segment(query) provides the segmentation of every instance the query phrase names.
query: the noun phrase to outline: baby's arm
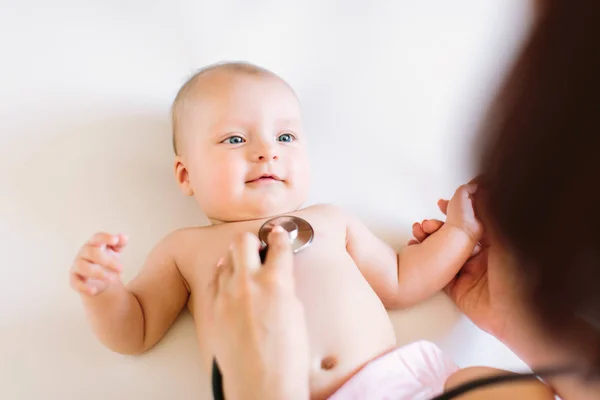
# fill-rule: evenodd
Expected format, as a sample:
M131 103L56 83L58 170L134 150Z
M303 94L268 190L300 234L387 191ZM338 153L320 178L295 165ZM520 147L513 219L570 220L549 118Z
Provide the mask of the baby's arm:
M120 270L118 256L126 239L122 236L117 236L106 234L97 234L82 248L71 269L71 285L80 292L89 322L96 337L105 345L113 351L125 354L136 354L144 352L156 344L163 336L186 304L189 292L172 255L177 241L176 233L167 236L152 250L138 275L125 286L118 277Z
M474 190L474 186L462 186L456 192L449 205L447 223L424 242L407 247L399 254L384 242L379 239L356 218L349 216L347 226L347 250L365 277L387 308L402 308L411 306L426 299L447 285L471 255L482 232L480 224L476 221L469 193Z
M424 300L444 288L455 276L472 254L478 242L473 239L460 228L445 223L441 228L422 243L410 246L404 249L399 256L398 271L399 306L404 306L415 304Z

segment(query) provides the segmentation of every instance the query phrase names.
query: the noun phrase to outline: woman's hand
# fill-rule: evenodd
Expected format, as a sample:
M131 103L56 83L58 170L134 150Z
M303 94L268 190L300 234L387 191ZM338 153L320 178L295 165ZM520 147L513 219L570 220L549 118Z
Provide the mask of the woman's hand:
M492 234L490 227L486 227L486 231L480 242L482 250L470 258L451 282L446 286L445 291L463 313L476 325L502 342L533 369L581 364L585 366L583 349L594 349L599 346L597 332L586 327L580 327L580 343L576 346L566 347L553 341L545 330L536 325L523 298L522 281L519 277L519 272L508 252ZM546 383L563 399L600 399L600 382L587 382L576 376L567 375L547 378ZM413 234L415 238L409 244L419 243L442 227L444 222L437 220L427 220L422 223L413 225ZM448 200L441 200L437 203L441 211L446 214L448 207ZM594 350L589 351L594 354Z
M480 241L484 233L484 228L482 223L477 217L475 212L474 199L477 189L477 183L471 182L465 185L461 185L455 192L449 202L444 202L445 208L444 212L447 216L445 224L459 229L468 235L476 244Z
M268 238L269 249L263 266L259 257L260 240L251 234L242 235L234 241L227 255L220 261L213 281L209 286L207 310L207 320L212 348L223 377L224 393L227 400L242 399L309 399L309 346L302 304L295 295L293 271L293 256L287 233L279 227L275 227Z
M505 339L508 327L514 322L520 321L522 310L520 306L518 291L519 283L504 252L490 242L488 233L483 233L473 256L468 260L454 279L446 286L445 291L463 313L475 324L481 329L501 340ZM410 244L420 243L443 226L444 222L437 220L427 220L413 225L413 234L415 238L408 243ZM449 200L440 200L437 205L445 215L448 211Z

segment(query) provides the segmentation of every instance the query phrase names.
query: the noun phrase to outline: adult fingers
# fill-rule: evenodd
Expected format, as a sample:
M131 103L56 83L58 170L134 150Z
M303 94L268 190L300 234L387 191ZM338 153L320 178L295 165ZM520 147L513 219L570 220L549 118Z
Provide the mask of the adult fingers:
M466 184L465 187L466 191L470 194L472 195L473 194L477 191L478 187L478 184L473 182Z
M205 317L209 334L213 333L216 328L215 317L219 314L219 310L216 310L217 306L219 303L219 296L221 296L222 290L226 280L223 275L230 272L226 271L224 267L225 261L225 257L221 257L214 267L212 278L206 288L206 298L203 304Z
M480 174L469 181L468 184L478 184L482 181L482 177Z
M281 272L285 275L292 276L293 266L293 254L288 233L281 226L276 226L270 233L268 239L269 250L268 250L263 268L270 271L277 271Z
M473 257L480 253L483 249L482 244L478 242L475 246L472 253L471 257Z
M453 196L453 202L455 199L459 199L464 202L468 201L472 194L473 195L477 191L478 185L475 183L468 183L470 184L465 184L458 187L455 192Z
M214 268L212 277L209 282L206 289L207 293L207 302L205 302L206 307L212 311L214 301L220 292L221 285L223 284L223 279L221 276L223 273L224 256L223 258L219 259L217 263Z
M232 249L230 249L223 258L221 258L217 264L216 272L215 273L217 296L224 291L225 291L228 286L230 286L230 282L234 272L234 263L232 257Z
M257 237L250 233L244 233L234 239L229 253L232 261L232 266L234 275L245 276L249 273L253 273L261 268L261 263L259 253L260 243Z

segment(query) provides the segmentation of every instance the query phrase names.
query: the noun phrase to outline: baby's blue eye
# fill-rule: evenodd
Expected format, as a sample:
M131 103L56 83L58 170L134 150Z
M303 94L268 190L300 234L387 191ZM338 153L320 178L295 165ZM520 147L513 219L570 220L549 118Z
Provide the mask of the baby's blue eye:
M286 142L291 142L295 139L292 134L286 133L281 135L278 138L279 141Z
M223 142L225 142L231 144L240 144L244 142L244 140L242 137L238 136L233 136L228 138Z

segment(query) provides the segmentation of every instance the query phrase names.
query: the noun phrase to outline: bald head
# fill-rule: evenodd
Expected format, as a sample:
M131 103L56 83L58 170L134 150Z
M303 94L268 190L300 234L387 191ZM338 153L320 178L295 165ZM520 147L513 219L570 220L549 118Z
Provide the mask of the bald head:
M213 86L214 81L220 77L229 77L239 75L244 75L277 79L289 86L283 79L274 73L266 69L250 63L240 62L228 62L209 65L199 70L190 77L179 90L172 105L172 126L173 136L172 140L174 153L179 156L181 144L180 136L181 126L181 117L186 104L192 101L201 100L204 96L209 94Z

